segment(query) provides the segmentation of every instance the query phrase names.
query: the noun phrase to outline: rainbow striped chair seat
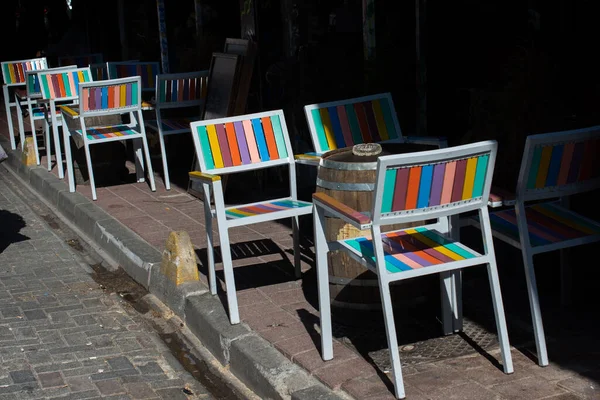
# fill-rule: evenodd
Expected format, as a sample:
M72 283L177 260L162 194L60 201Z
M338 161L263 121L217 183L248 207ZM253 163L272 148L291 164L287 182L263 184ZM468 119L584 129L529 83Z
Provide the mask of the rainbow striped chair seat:
M79 107L75 108L66 106L62 107L63 118L75 118L79 119L81 129L63 130L65 143L70 192L75 192L75 184L69 136L78 136L82 139L85 152L91 190L93 200L97 200L97 196L93 170L93 163L90 152L90 146L103 143L115 141L132 140L134 145L137 182L145 182L145 172L150 182L150 187L152 191L156 190L148 144L145 129L141 106L141 80L139 76L126 78L105 80L96 82L80 82L78 89ZM129 116L130 123L117 125L103 126L88 126L85 121L86 118L106 116L116 114Z
M333 358L333 342L329 290L328 251L342 251L376 274L379 283L396 397L403 399L405 395L390 288L392 282L435 274L445 275L441 307L450 309L455 316L459 314L460 303L450 289L451 272L482 264L487 267L504 371L508 374L513 372L513 368L487 205L496 157L497 144L494 140L467 145L421 152L378 157L375 188L373 195L373 208L369 214L356 211L323 192L313 194L314 237L320 314L322 359L329 360ZM450 217L476 211L481 219L484 232L482 236L484 253L479 252L452 238L450 234ZM368 230L367 234L354 238L328 241L326 234L326 214L342 219L359 230ZM382 227L394 224L414 223L418 221L435 221L430 224L382 233Z
M315 152L296 155L297 162L303 164L318 165L321 155L325 152L339 148L350 147L356 144L378 142L376 143L393 142L402 143L406 142L438 145L440 147L447 147L447 142L445 138L407 137L402 134L390 92L373 95L324 103L305 105L304 110Z
M65 70L58 70L42 71L38 72L37 77L41 91L41 101L45 102L51 111L62 105L78 103L78 88L80 84L91 80L91 74L88 66L83 68L72 68ZM62 114L52 113L46 113L47 122L52 126L54 142L55 154L57 165L59 178L64 178L64 168L63 164L60 137L58 129Z
M158 133L163 165L164 181L166 189L170 191L170 182L165 141L165 136L184 133L190 133L190 123L200 120L201 110L204 104L208 74L208 70L174 74L159 74L156 78L155 106L156 120L146 120L146 127ZM187 117L174 116L172 112L181 113L187 113Z
M156 62L126 61L122 61L118 62L106 62L108 79L115 79L128 77L141 76L141 86L142 94L151 93L155 92L156 79L157 75L161 73L160 68L160 64Z
M300 277L300 259L298 222L299 216L312 213L312 203L297 200L295 164L283 111L277 110L228 118L200 121L190 124L200 171L189 172L190 179L202 185L207 239L209 284L212 295L217 293L214 256L212 220L216 217L224 272L230 323L235 324L240 322L230 246L229 229L234 227L287 218L292 218L295 272ZM222 181L220 175L282 166L287 166L289 171L290 195L283 198L267 200L250 204L227 206L224 201ZM214 210L211 204L210 198L214 198Z
M48 68L46 57L40 58L22 60L1 62L0 67L2 71L3 85L3 95L9 133L11 149L16 149L16 142L11 109L12 107L19 108L26 105L26 99L18 100L12 92L16 89L24 87L26 82L26 72L32 70L40 70ZM24 128L21 124L19 127L22 141L24 138ZM20 124L22 120L22 115L19 120ZM20 143L23 147L24 142Z
M525 271L539 366L545 366L549 363L533 260L534 255L584 244L600 241L600 223L569 209L569 196L594 190L600 187L600 125L582 129L533 135L527 137L516 190L514 204L511 208L501 209L490 214L494 237L521 250ZM569 290L569 270L565 257L561 257L561 299L568 302ZM473 225L480 227L480 219L472 218Z

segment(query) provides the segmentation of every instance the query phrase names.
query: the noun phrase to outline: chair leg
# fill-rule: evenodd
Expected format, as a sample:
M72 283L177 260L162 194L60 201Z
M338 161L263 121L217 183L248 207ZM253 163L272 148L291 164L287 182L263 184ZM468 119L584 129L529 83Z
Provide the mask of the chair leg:
M543 325L536 280L533 261L533 257L528 249L523 249L523 261L525 269L525 273L529 299L537 351L538 355L538 364L541 366L547 366L549 362L548 359L547 350Z
M23 105L19 99L18 99L15 94L15 100L17 115L19 134L21 145L22 150L24 150L25 146L25 133L24 129L23 110Z
M333 350L332 329L329 284L328 259L327 255L328 251L328 246L324 231L325 222L323 209L315 207L313 212L314 230L315 255L317 276L319 307L320 315L321 339L321 351L323 360L331 360L333 357Z
M145 154L147 167L147 172L150 183L151 191L156 191L156 187L154 177L149 149L146 136L144 134L142 137L143 149Z
M235 281L231 254L230 243L228 235L228 230L226 226L219 224L219 229L220 247L226 288L226 292L231 324L238 324L240 321L237 298Z
M503 362L504 373L509 374L514 372L510 350L510 347L506 322L500 287L496 261L494 260L487 264L488 274L491 292L499 341Z
M396 330L393 312L389 283L382 281L382 277L379 277L379 285L383 310L386 329L386 333L390 355L394 384L395 394L397 398L401 399L405 398L405 392L402 374L399 350L397 339Z
M92 195L92 199L97 201L97 196L95 184L94 176L92 168L91 154L90 153L89 144L85 143L84 146L86 157L86 161L88 169L89 178Z
M135 163L136 179L139 184L145 181L144 171L144 167L143 152L142 145L140 145L139 141L134 139L133 144Z
M52 103L50 106L50 111L52 114L52 126L54 137L54 141L55 153L58 171L58 175L60 179L64 179L64 169L62 159L62 154L61 149L60 138L58 130L58 125L56 115L54 111L55 106Z
M168 168L167 158L165 144L165 140L163 134L159 132L158 134L162 160L164 177L164 181L166 190L170 190L170 180Z
M207 243L208 273L209 286L211 294L216 295L217 291L215 268L213 235L212 226L213 219L210 206L210 188L208 184L202 184L204 197L203 206L205 214L205 226L207 238Z
M12 150L16 150L16 143L14 135L14 130L12 118L11 108L9 94L9 89L7 85L3 85L3 95L5 106L5 112L6 110L8 128L11 147Z
M293 242L294 252L295 277L300 279L302 274L301 271L301 254L299 242L299 218L300 217L296 216L292 218Z
M67 166L67 170L69 186L69 190L71 193L75 192L75 181L73 164L73 160L71 151L70 134L65 124L63 127L63 140L65 144L65 157ZM47 149L49 145L49 134L47 133L48 138L48 142ZM46 127L48 133L49 132L48 126ZM48 155L48 161L50 158Z
M47 120L44 117L45 140L47 142L45 143L47 162L47 167L48 171L51 171L52 167L51 153L51 146L52 148L51 142L50 129L50 125ZM63 129L63 135L65 131Z
M31 102L29 102L28 105L28 110L30 123L34 146L36 161L36 165L40 165L41 163L39 151L39 147L37 137L35 125L35 121L33 117L33 110L31 106Z

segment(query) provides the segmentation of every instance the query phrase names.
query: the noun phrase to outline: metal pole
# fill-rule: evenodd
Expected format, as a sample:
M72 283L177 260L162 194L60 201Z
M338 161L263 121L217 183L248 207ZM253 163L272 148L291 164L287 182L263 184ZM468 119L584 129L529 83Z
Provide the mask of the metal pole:
M157 0L157 10L159 29L159 34L161 54L162 73L169 73L169 61L168 46L166 26L165 15L165 4L164 0Z
M363 41L364 59L367 61L373 60L375 57L375 0L363 0Z
M118 15L119 29L121 48L121 59L126 60L129 58L128 53L128 46L125 27L125 15L124 0L118 0Z
M416 14L416 76L417 80L416 84L417 88L417 109L416 134L419 136L427 136L427 75L426 52L426 8L427 0L415 0Z
M202 0L194 0L196 24L196 34L199 38L202 34L203 21L202 20Z

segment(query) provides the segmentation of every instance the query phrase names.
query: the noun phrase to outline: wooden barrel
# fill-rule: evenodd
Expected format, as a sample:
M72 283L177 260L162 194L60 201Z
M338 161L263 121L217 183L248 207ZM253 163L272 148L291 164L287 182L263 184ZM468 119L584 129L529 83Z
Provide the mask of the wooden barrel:
M344 148L331 151L323 155L318 171L316 187L316 192L323 192L358 211L372 211L373 197L373 191L375 186L377 157L386 155L428 150L435 148L429 145L403 144L383 144L381 154L372 156L361 156L353 154L352 148ZM328 259L331 304L335 307L354 310L372 310L381 308L379 289L376 275L354 260L344 252L338 251L329 252ZM325 233L328 241L346 239L369 234L369 230L361 231L340 219L332 217L326 217ZM423 224L419 221L408 224L399 224L382 227L382 231L390 231Z

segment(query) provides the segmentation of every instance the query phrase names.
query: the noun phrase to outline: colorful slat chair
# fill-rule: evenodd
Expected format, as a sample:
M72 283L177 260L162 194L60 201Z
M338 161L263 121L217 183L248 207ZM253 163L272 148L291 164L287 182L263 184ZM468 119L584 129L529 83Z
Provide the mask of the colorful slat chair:
M88 66L83 68L77 68L62 72L44 71L39 72L37 77L40 87L42 96L41 100L48 102L48 110L56 110L59 105L74 104L78 103L78 88L81 83L91 81L91 73ZM52 127L55 149L55 154L59 178L64 179L64 174L60 137L58 129L59 125L59 118L62 119L61 115L55 112L47 112L46 117L47 121Z
M569 209L569 196L587 192L600 187L600 125L583 129L532 135L527 137L518 180L513 207L493 212L490 215L494 236L499 239L521 250L524 265L539 365L544 366L548 365L548 357L533 261L534 255L584 244L600 241L600 223L585 217ZM561 259L561 287L563 300L568 294L568 287L562 285L568 282L566 259L562 254ZM473 225L480 227L478 219L473 219Z
M189 174L191 179L201 184L203 189L207 239L209 282L211 293L217 294L213 248L212 220L214 216L217 220L230 320L232 324L240 323L230 246L229 233L230 228L286 218L292 218L295 268L297 277L300 276L300 254L299 247L298 216L312 213L312 203L297 200L294 160L283 111L278 110L226 118L194 122L190 125L200 169ZM228 174L274 167L287 165L289 169L290 195L286 197L262 202L225 207L221 177L214 174ZM211 193L214 198L214 211L211 207Z
M58 66L75 65L80 68L87 67L93 64L103 63L104 59L102 53L92 53L94 54L76 55L72 55L62 56L58 58Z
M513 369L490 225L487 204L496 156L497 144L494 140L461 146L430 151L379 157L377 168L372 217L354 210L324 193L313 193L314 236L321 324L322 358L327 361L333 358L332 328L329 291L328 252L338 250L345 252L377 275L382 302L396 395L399 399L405 396L390 290L392 282L462 269L486 263L505 373L512 373ZM449 237L449 217L469 212L477 210L484 227L482 236L485 252L482 254ZM360 230L371 228L369 236L327 242L325 230L325 213L338 217ZM433 224L382 233L382 226L420 221L437 220Z
M16 150L16 142L11 110L11 107L17 107L16 101L10 101L14 98L13 90L19 88L24 88L26 80L26 71L33 70L40 70L48 68L46 57L32 59L0 62L2 72L3 84L3 94L8 126L11 149ZM24 127L19 125L20 135L23 136ZM27 106L23 102L21 106ZM21 143L22 147L25 144Z
M171 74L161 74L157 75L155 99L156 120L146 120L146 127L158 133L162 158L165 184L166 190L170 190L170 181L164 136L190 132L190 123L201 119L201 111L206 93L208 70L185 73ZM176 109L185 111L190 117L169 117L164 114Z
M142 84L141 90L145 100L146 96L155 92L156 88L156 76L161 73L159 62L129 61L121 61L119 62L107 62L108 79L115 79L128 77L140 76Z
M63 114L67 114L69 118L78 118L82 129L70 130L63 129L69 179L69 188L70 192L75 192L75 184L70 142L68 135L81 137L83 141L93 200L97 200L97 196L90 153L90 146L113 141L133 140L135 149L136 172L138 182L144 182L144 157L147 164L146 170L152 191L156 190L150 155L146 135L141 107L141 80L139 76L125 78L113 79L96 82L85 82L80 84L78 89L79 105L77 109L70 107L62 107ZM115 114L129 114L131 123L108 126L88 126L85 121L86 118L107 116Z
M402 143L407 142L414 143L431 144L446 148L447 144L446 138L410 137L403 136L397 117L392 98L390 93L383 93L344 100L303 106L315 152L298 155L296 157L297 162L303 164L318 165L322 153L339 148L350 147L356 144L377 142L375 143L393 142Z
M38 78L38 70L26 71L26 82L25 97L20 92L16 92L16 103L26 103L30 121L31 131L34 139L33 141L37 165L40 165L39 148L36 135L35 125L35 121L44 121L44 146L46 150L47 161L47 165L49 172L51 169L51 150L50 145L51 141L50 132L50 118L46 113L50 111L43 99L41 89ZM77 68L75 65L61 67L44 69L43 72L51 72L66 71ZM54 110L57 114L57 123L60 127L62 120L59 108ZM19 126L23 126L22 113L18 113L19 122ZM24 130L20 141L24 142L25 138Z

